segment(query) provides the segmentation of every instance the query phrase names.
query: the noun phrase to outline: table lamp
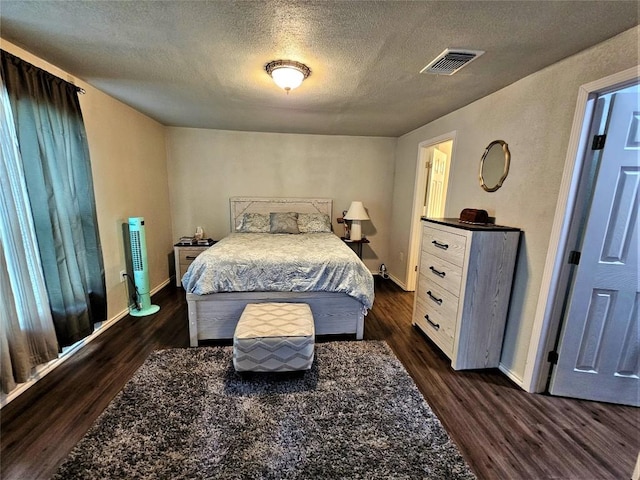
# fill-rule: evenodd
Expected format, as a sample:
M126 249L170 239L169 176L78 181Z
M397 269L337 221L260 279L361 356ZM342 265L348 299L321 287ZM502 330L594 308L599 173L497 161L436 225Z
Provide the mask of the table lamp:
M369 220L369 217L361 201L353 201L348 209L347 213L344 217L345 220L349 220L352 222L351 227L351 231L350 240L355 241L359 241L362 239L361 226L361 220Z

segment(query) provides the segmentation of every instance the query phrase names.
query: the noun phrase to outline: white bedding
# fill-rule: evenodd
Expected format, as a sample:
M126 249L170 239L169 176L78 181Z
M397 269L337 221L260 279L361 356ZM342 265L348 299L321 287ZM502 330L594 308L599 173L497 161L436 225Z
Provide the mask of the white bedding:
M246 233L232 233L199 255L181 280L186 292L201 295L224 292L268 291L291 292L302 292L319 291L344 293L360 301L365 309L372 308L374 297L374 284L372 275L356 254L333 233L292 234Z

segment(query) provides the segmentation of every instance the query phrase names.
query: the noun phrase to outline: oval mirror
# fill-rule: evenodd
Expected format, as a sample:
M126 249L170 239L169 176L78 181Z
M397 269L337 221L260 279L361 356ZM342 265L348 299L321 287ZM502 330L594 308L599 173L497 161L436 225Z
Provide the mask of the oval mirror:
M508 175L510 163L510 154L507 143L501 140L497 140L490 143L486 149L480 161L479 177L481 186L486 192L493 192L499 189Z

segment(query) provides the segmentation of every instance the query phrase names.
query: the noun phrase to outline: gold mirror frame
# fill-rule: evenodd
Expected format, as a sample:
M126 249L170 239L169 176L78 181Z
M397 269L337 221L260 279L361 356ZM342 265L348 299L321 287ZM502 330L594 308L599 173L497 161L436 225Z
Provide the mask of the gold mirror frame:
M495 192L501 187L508 174L510 165L510 152L507 143L502 140L495 140L488 145L480 161L479 174L480 185L486 192ZM503 172L500 178L494 186L487 185L483 176L483 171L485 163L491 149L499 145L504 153L504 161Z

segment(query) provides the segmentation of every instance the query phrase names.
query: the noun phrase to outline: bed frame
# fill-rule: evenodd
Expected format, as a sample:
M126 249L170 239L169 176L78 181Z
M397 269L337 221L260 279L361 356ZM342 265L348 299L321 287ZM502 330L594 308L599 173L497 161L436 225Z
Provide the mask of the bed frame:
M363 338L364 328L364 320L363 305L355 299L343 293L321 292L232 292L203 295L186 293L188 309L190 345L196 347L200 340L233 338L236 325L247 303L284 302L306 303L310 305L314 318L316 335L345 334L354 334L359 341ZM304 198L235 197L230 197L231 231L235 233L243 213L297 212L302 213L326 213L332 219L332 199Z

